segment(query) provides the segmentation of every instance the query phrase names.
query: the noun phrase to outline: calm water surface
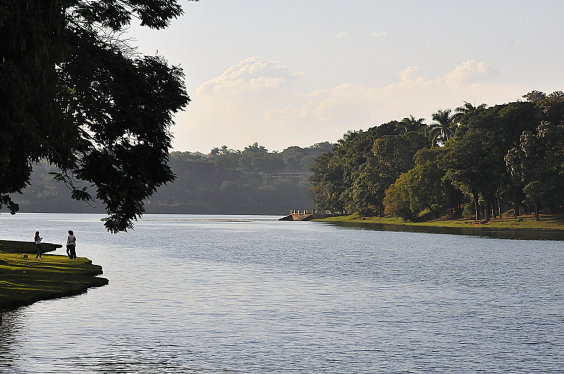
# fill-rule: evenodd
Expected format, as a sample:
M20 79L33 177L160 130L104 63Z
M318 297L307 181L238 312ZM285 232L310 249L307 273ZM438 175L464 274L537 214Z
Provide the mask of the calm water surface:
M466 236L365 230L310 222L277 222L276 217L241 216L147 215L127 234L112 235L105 232L99 216L63 214L1 214L0 219L0 238L12 240L30 240L38 229L46 242L64 243L67 229L73 229L78 239L77 253L102 266L110 284L79 296L41 302L5 314L0 329L0 373L418 373L422 372L445 373L555 373L564 371L564 242L494 239Z

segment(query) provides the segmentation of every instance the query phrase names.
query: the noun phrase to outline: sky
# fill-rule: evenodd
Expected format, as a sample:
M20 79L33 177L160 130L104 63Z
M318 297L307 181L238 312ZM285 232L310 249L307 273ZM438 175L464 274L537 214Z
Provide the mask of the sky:
M181 66L186 76L186 88L192 101L183 111L175 115L173 150L208 153L212 148L225 145L239 151L256 142L272 151L281 151L290 146L307 147L323 141L336 142L348 131L363 130L412 115L432 124L431 115L439 109L453 109L467 102L491 106L518 100L533 89L548 93L564 90L564 22L560 19L564 13L564 1L548 0L475 0L471 1L441 0L203 0L197 2L179 0L185 12L166 29L157 31L132 25L128 36L141 53L162 56L172 65Z

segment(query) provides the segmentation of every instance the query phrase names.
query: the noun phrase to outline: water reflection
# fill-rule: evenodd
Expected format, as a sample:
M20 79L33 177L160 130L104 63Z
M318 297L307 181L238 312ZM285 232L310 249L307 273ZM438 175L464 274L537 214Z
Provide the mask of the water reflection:
M382 231L405 232L446 234L476 236L503 239L534 240L553 240L564 241L564 230L546 230L524 229L493 229L485 228L463 227L457 228L453 227L415 226L388 224L383 224L356 222L324 222L324 223L341 227L354 228L360 228L369 230Z
M375 231L311 222L294 223L246 217L145 216L131 233L116 235L105 234L99 221L86 215L20 215L12 229L0 219L5 235L19 235L23 227L47 226L41 232L64 233L70 227L80 234L81 253L102 266L110 284L76 297L44 301L8 314L0 339L0 372L15 373L246 373L413 373L422 372L459 373L558 372L564 361L564 253L561 242L496 240L460 235L413 234L395 231Z
M10 311L2 313L2 320L0 326L0 372L5 373L10 373L15 372L14 361L10 358L19 356L23 343L20 339L25 335L25 308L21 308L15 311Z

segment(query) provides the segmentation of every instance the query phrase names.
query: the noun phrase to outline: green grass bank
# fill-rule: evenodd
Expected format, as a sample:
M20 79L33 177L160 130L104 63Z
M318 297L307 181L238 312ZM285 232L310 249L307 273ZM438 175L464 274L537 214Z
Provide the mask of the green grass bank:
M564 240L564 215L541 214L540 220L536 221L533 214L524 215L514 218L511 211L505 214L500 218L491 219L489 222L479 221L469 218L454 219L447 217L414 222L406 221L396 217L363 217L358 215L338 216L314 220L321 222L331 222L348 226L358 226L371 227L392 231L404 231L472 235L484 235L502 238L531 239Z
M35 243L7 241L0 240L0 310L11 310L23 306L29 305L37 301L76 295L86 292L89 287L99 287L108 284L108 279L99 277L103 272L101 266L92 264L91 260L82 257L72 260L62 255L52 255L44 253L40 259L35 258L36 252ZM52 250L60 246L45 243L41 245Z
M564 230L564 215L560 215L540 214L540 221L536 221L533 214L524 215L514 218L510 213L506 213L500 218L491 219L489 222L479 221L469 218L451 219L447 217L436 219L414 222L408 221L395 217L363 217L355 214L346 216L342 216L330 217L322 219L316 219L316 221L337 222L360 222L365 223L403 225L409 226L450 227L498 228L503 229L524 229L547 230Z

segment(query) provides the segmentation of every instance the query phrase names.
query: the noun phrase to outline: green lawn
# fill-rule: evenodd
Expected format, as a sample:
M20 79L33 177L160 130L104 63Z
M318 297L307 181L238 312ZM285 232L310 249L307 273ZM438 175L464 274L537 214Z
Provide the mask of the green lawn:
M101 266L95 265L87 258L79 258L70 261L67 256L43 254L42 258L35 260L35 253L24 253L21 246L12 244L20 242L0 241L0 310L12 309L31 304L36 301L80 294L84 292L89 288L106 285L109 280L97 276L103 273Z
M564 215L558 215L540 214L540 221L536 221L533 214L526 215L522 215L517 218L512 217L510 214L504 214L502 218L491 219L489 222L479 221L470 218L452 219L438 219L421 222L413 222L405 221L400 218L392 217L362 217L355 215L332 217L317 220L315 221L338 222L360 222L368 224L372 223L377 224L387 224L429 227L485 228L543 230L564 230Z

